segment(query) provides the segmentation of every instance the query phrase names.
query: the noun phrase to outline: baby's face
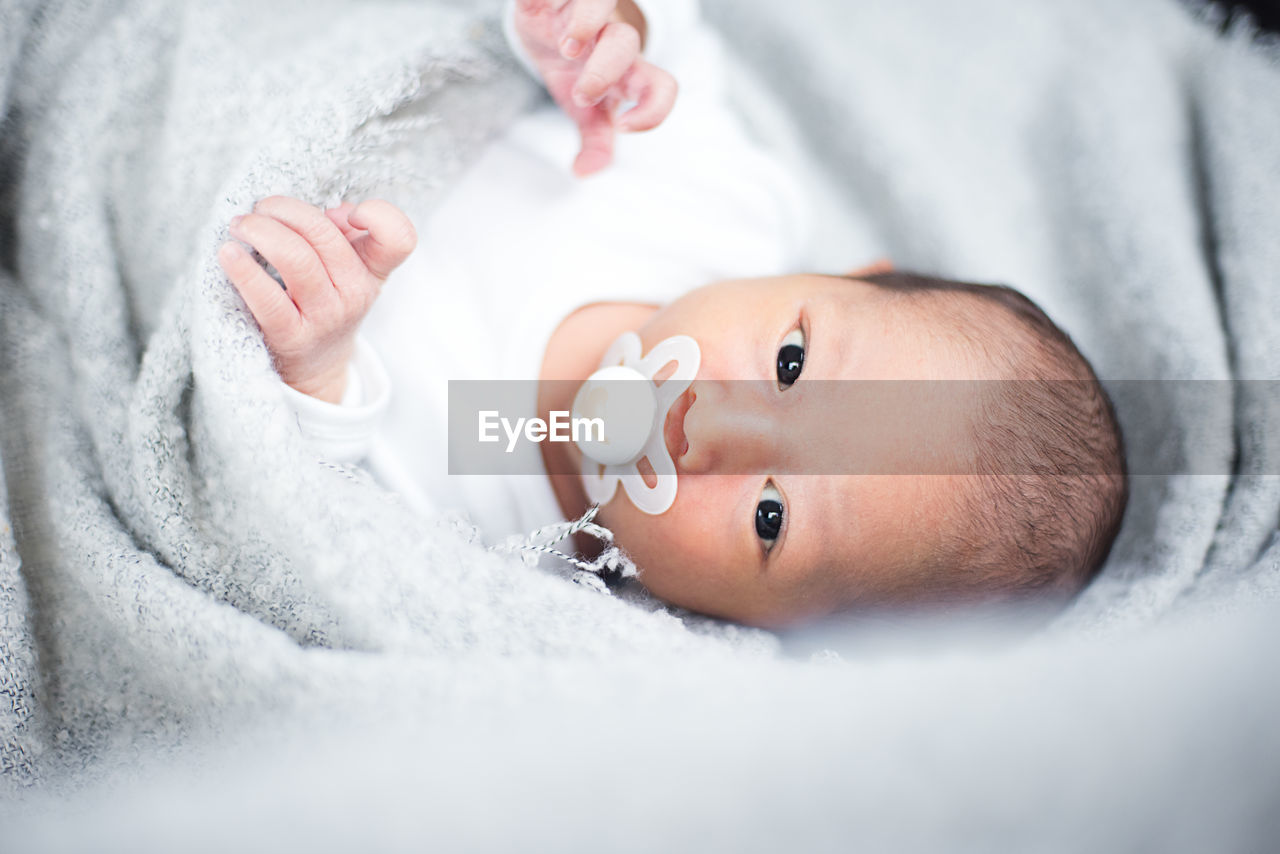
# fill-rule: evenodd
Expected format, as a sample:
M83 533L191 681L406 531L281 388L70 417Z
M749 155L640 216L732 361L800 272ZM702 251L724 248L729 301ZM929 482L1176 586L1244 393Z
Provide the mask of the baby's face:
M801 275L724 282L694 291L656 312L639 331L645 352L672 334L690 334L701 347L701 366L689 392L671 408L665 435L679 475L676 502L661 516L638 511L619 490L599 516L638 563L643 583L659 598L690 609L758 625L779 626L828 613L840 600L870 605L910 600L928 581L909 569L932 551L939 526L955 509L958 478L922 473L911 464L927 447L940 458L954 453L971 413L953 404L925 413L914 407L909 425L887 413L892 407L868 405L865 389L904 387L910 384L828 383L832 380L931 380L976 377L977 365L923 313L878 287L835 277ZM829 474L841 460L840 471L904 471L898 474Z

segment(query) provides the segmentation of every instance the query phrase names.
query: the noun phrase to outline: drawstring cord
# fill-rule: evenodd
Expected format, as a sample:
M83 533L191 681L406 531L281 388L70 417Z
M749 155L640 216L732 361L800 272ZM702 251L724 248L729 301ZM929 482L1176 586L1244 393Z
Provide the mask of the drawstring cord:
M593 521L600 508L598 504L590 507L580 518L542 527L523 537L518 535L492 548L495 552L520 554L526 565L535 566L541 555L548 554L563 560L577 569L572 580L601 592L609 593L607 582L634 577L638 573L635 565L614 542L614 536L611 531ZM593 561L585 561L554 546L580 532L593 536L605 546Z

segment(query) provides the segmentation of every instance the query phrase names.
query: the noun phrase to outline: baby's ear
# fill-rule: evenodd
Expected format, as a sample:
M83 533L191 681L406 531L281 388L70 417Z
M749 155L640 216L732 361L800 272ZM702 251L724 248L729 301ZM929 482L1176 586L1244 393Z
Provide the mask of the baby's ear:
M894 265L888 258L881 258L861 267L850 270L846 275L855 278L886 273L890 273L894 271Z

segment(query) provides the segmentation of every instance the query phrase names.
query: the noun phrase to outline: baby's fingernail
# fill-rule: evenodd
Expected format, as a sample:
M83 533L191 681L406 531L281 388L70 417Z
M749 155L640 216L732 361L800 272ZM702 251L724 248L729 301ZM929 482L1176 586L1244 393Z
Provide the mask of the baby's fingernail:
M574 103L580 107L586 107L590 106L595 102L584 93L580 91L575 91L573 97Z
M581 50L581 45L576 39L570 38L566 38L561 45L561 53L564 58L571 59L577 56Z
M243 215L237 215L232 218L229 222L229 229L235 229L240 223L243 219Z

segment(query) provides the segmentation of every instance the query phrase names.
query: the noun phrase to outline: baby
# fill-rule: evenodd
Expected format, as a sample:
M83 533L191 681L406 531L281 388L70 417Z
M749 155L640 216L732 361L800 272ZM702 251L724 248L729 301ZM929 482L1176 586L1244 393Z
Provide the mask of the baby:
M426 221L421 249L410 215L379 199L323 211L295 199L270 197L231 224L231 236L252 246L277 269L286 291L236 241L225 244L218 257L258 322L303 428L330 457L366 460L381 480L427 510L464 509L493 536L583 514L592 503L578 443L545 441L536 446L537 477L449 474L447 380L534 379L525 411L545 420L574 409L576 393L622 335L636 333L642 355L684 335L694 343L696 370L659 420L638 470L647 489L660 480L661 457L669 457L674 495L666 507L643 509L629 488L614 491L597 516L636 562L645 587L671 604L756 625L777 627L852 609L1005 600L1032 594L1066 600L1100 567L1119 526L1127 495L1122 444L1112 408L1086 360L1041 310L1015 291L894 272L883 263L842 275L793 274L805 221L803 195L726 107L720 49L687 0L632 2L523 0L508 9L507 29L513 50L559 105L533 112L488 149ZM642 146L614 151L617 131L649 131ZM564 177L558 158L577 139L573 172L589 182ZM365 318L385 365L356 333ZM658 61L681 77L681 106L675 110L676 80Z

